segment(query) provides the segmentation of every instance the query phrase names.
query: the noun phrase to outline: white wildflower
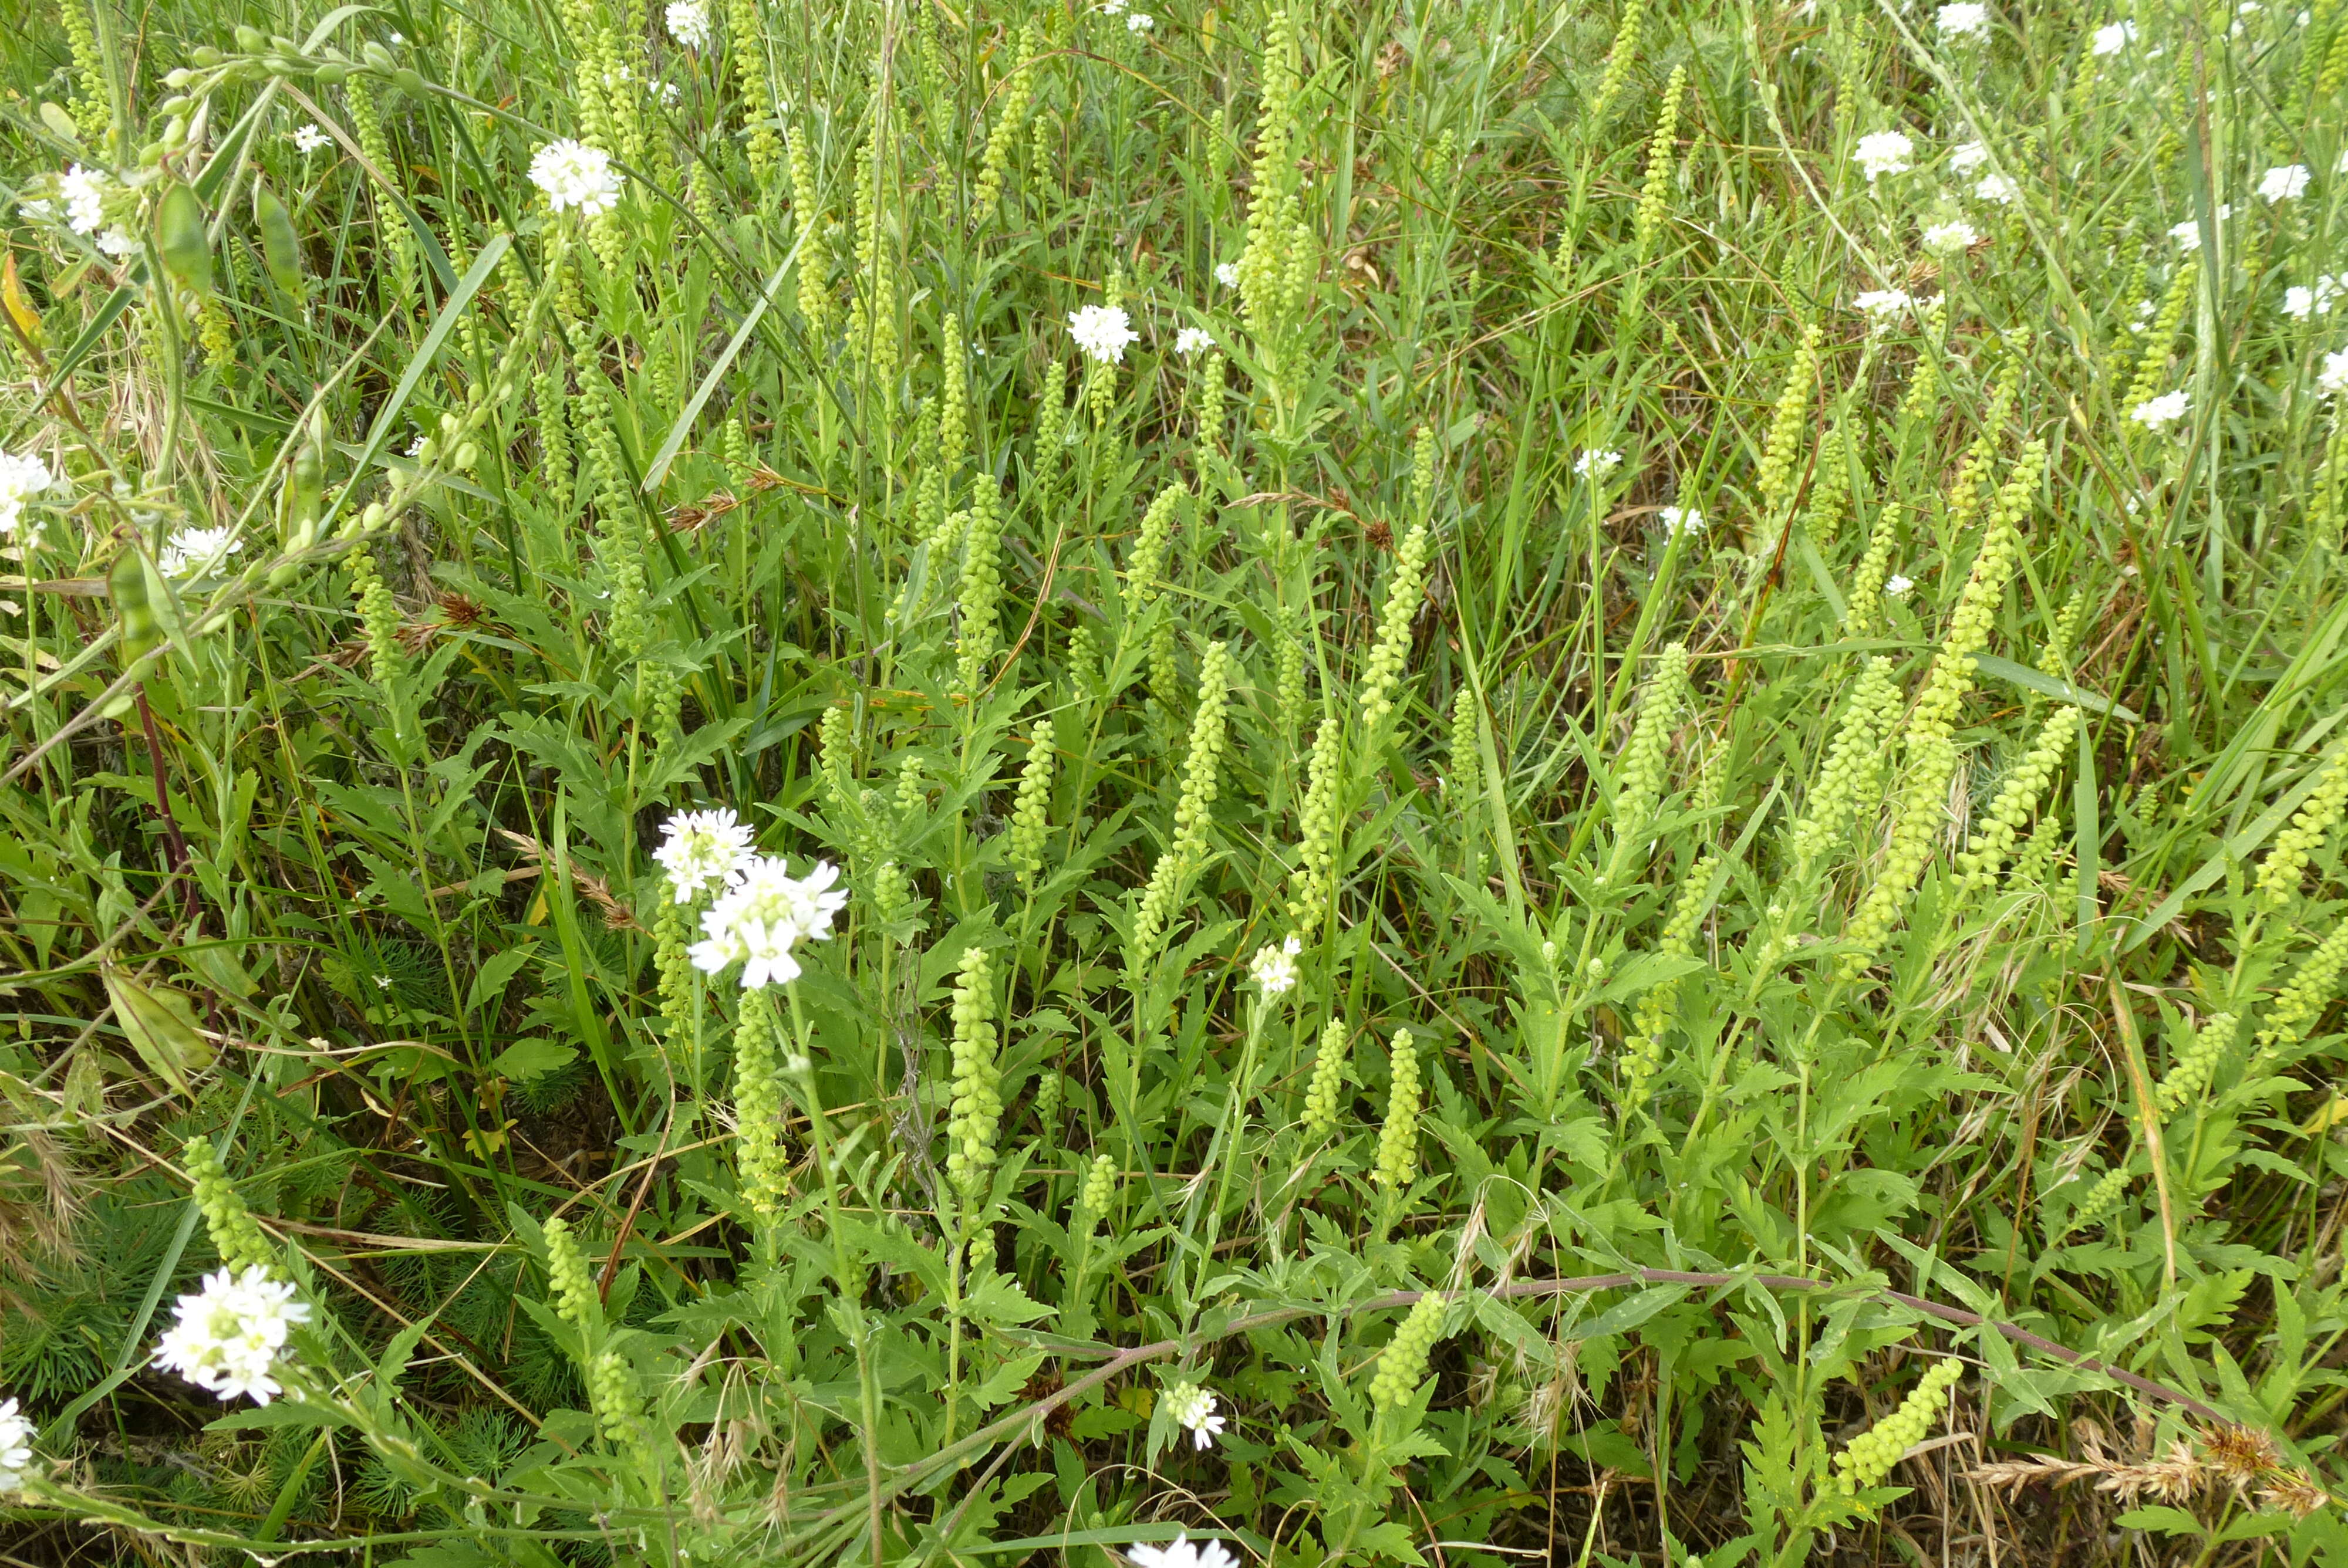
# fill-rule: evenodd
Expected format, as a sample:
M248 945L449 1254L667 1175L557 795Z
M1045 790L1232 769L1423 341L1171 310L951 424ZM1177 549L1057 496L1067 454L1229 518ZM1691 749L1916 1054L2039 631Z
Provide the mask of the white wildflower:
M1238 1562L1220 1540L1192 1542L1184 1533L1164 1547L1138 1543L1127 1547L1126 1555L1139 1568L1239 1568Z
M2136 405L2129 413L2130 419L2150 429L2157 430L2184 416L2188 409L2188 393L2180 389L2150 398Z
M2172 227L2168 231L2171 238L2178 242L2181 249L2188 252L2197 251L2201 248L2201 239L2199 219L2188 220ZM2230 203L2221 205L2214 211L2215 222L2221 224L2231 218L2231 207Z
M675 108L681 100L681 90L676 84L669 82L648 83L647 93L652 99L664 108Z
M716 974L738 962L745 965L741 984L747 989L791 981L802 972L791 950L802 938L829 939L832 918L849 897L845 890L829 891L839 872L830 862L818 862L804 879L791 876L783 856L755 856L746 861L702 919L705 939L689 949L690 961L703 972Z
M1667 538L1676 536L1684 529L1692 533L1703 533L1706 521L1699 509L1676 506L1663 506L1658 512Z
M2291 164L2270 169L2261 176L2258 188L2258 195L2270 204L2300 198L2304 194L2311 178L2311 171L2302 164Z
M2120 21L2097 28L2093 36L2092 52L2096 56L2106 57L2118 54L2136 39L2138 32L2133 21Z
M295 1299L293 1284L273 1280L257 1265L234 1276L226 1267L204 1278L201 1291L181 1296L174 1305L175 1324L162 1334L153 1356L155 1366L174 1371L227 1402L246 1395L264 1405L283 1389L273 1374L283 1358L292 1326L308 1320L309 1305Z
M530 171L531 180L545 193L552 209L559 213L576 208L583 217L592 218L610 211L617 205L623 177L613 169L608 153L566 138L545 145L534 156Z
M1989 156L1985 144L1976 140L1961 144L1952 149L1949 156L1951 169L1959 174L1968 173L1985 165Z
M1946 255L1962 251L1979 242L1981 236L1970 224L1962 220L1952 220L1928 225L1921 233L1921 244L1927 251Z
M97 232L105 223L104 207L108 180L105 173L76 164L58 179L59 198L64 203L68 227L75 232L87 235Z
M49 490L57 481L43 459L31 454L18 455L0 451L0 538L13 537L20 527L25 502Z
M712 36L710 15L705 0L671 0L664 11L666 27L672 37L684 46L698 51L706 48Z
M1181 1426L1192 1433L1197 1449L1204 1450L1220 1435L1228 1419L1215 1413L1219 1399L1211 1391L1193 1382L1184 1382L1170 1389L1165 1396L1169 1415Z
M36 1430L31 1422L19 1413L18 1400L13 1398L0 1402L0 1496L21 1491L25 1473L34 1462L29 1442Z
M1883 590L1885 594L1894 599L1904 598L1914 587L1912 579L1902 574L1893 574L1885 580Z
M1210 333L1202 328L1185 327L1179 333L1175 346L1177 354L1186 358L1214 346L1214 341Z
M330 139L326 132L314 123L304 122L292 131L291 139L297 150L306 156L316 152L326 147Z
M1151 31L1154 27L1154 17L1146 13L1135 12L1127 16L1126 23L1128 32L1138 35Z
M1301 939L1292 934L1279 948L1267 944L1259 949L1251 961L1250 977L1267 999L1282 995L1293 989L1298 979L1296 958L1301 951Z
M1887 320L1905 313L1916 303L1914 298L1903 289L1891 289L1863 292L1853 300L1854 308L1880 320Z
M158 558L157 566L165 577L176 579L207 578L225 566L230 557L242 552L242 547L231 526L206 528L184 528L173 532Z
M2316 380L2316 389L2319 395L2336 397L2348 394L2348 349L2326 354Z
M118 259L130 256L139 250L139 240L120 225L110 225L97 236L96 246L104 254Z
M1068 314L1072 335L1080 350L1088 358L1099 363L1121 363L1126 345L1138 340L1139 334L1132 329L1128 313L1122 307L1088 305Z
M2003 205L2011 205L2018 200L2021 189L2013 179L2001 173L1992 172L1984 175L1974 188L1974 194L1979 199Z
M738 822L734 810L722 807L673 814L664 825L662 842L652 856L667 874L675 903L689 903L706 887L722 887L733 880L754 856L752 828Z
M1239 272L1236 263L1229 262L1221 262L1215 265L1213 269L1213 274L1217 282L1224 287L1237 287L1239 281Z
M1104 0L1098 8L1103 14L1114 16L1123 14L1126 9L1126 0Z
M1990 21L1987 5L1967 0L1940 6L1936 15L1937 29L1943 37L1976 40L1986 36Z
M1914 144L1909 137L1898 131L1879 131L1861 137L1854 148L1853 158L1861 167L1870 184L1882 174L1904 172L1910 168Z
M1614 449L1585 449L1578 456L1573 471L1579 477L1603 480L1622 462L1622 453Z

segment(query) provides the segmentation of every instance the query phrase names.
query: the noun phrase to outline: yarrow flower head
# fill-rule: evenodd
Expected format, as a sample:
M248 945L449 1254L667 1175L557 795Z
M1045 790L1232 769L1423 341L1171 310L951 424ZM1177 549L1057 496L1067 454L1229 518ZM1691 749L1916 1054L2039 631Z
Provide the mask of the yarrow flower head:
M1250 976L1266 999L1282 995L1294 988L1298 979L1296 958L1302 948L1301 938L1292 934L1279 948L1267 944L1257 951L1250 964Z
M1576 459L1573 471L1578 477L1602 479L1611 474L1622 462L1622 453L1614 449L1584 449Z
M1193 1436L1196 1448L1204 1451L1221 1433L1228 1419L1215 1413L1219 1402L1216 1394L1196 1383L1186 1381L1170 1389L1165 1396L1169 1415Z
M1942 36L1958 39L1977 40L1987 36L1990 19L1986 5L1968 0L1939 6L1936 17L1937 29Z
M1083 354L1098 363L1121 363L1126 346L1138 339L1138 333L1132 328L1128 313L1117 306L1088 305L1068 314L1071 333Z
M2270 169L2262 175L2258 187L2258 194L2270 204L2300 198L2305 193L2312 174L2305 165L2291 164Z
M672 37L686 47L696 50L706 49L712 36L710 15L705 0L671 0L664 12L665 24Z
M104 205L108 180L105 173L75 164L58 179L59 196L64 203L68 227L75 232L87 235L97 233L106 223Z
M201 1291L181 1296L173 1307L176 1321L160 1337L153 1357L155 1366L174 1371L227 1402L247 1395L264 1406L283 1389L273 1375L283 1358L292 1326L309 1319L309 1305L296 1299L293 1284L272 1279L264 1269L255 1265L236 1275L225 1268L204 1277Z
M1698 534L1704 531L1706 522L1699 509L1676 506L1665 506L1659 508L1659 515L1667 538L1675 536L1684 530Z
M323 129L314 123L305 122L293 129L291 139L297 150L305 155L313 154L326 147L330 138Z
M664 823L663 842L654 852L654 859L666 871L675 904L689 903L706 887L726 886L754 856L751 827L739 823L730 807L675 813Z
M19 1413L18 1401L13 1398L0 1402L0 1497L22 1490L25 1471L34 1463L29 1441L35 1430L31 1422Z
M17 455L0 451L0 538L13 537L20 527L25 502L52 488L57 479L42 458L30 454Z
M1925 224L1923 237L1924 248L1937 256L1952 256L1981 243L1981 231L1961 218L1952 218L1945 222Z
M2185 252L2198 251L2201 247L2201 237L2199 220L2188 220L2172 227L2168 232ZM2232 210L2230 203L2219 205L2214 213L2215 222L2221 224L2230 219Z
M790 982L803 972L791 949L803 938L829 939L833 917L848 900L845 889L831 891L839 873L833 864L819 861L805 878L791 877L783 856L751 856L702 918L705 938L688 950L692 963L704 973L716 974L738 962L745 966L741 984L746 990Z
M1237 287L1239 281L1238 264L1231 262L1220 262L1213 267L1213 274L1217 282L1224 287Z
M571 138L564 138L544 145L534 157L530 170L530 179L546 194L551 207L559 213L576 208L582 217L593 218L610 211L617 206L623 177L612 168L610 154Z
M1914 145L1910 138L1898 131L1879 131L1862 136L1856 144L1852 156L1860 166L1870 184L1883 174L1904 172L1911 167Z
M1901 574L1893 574L1885 580L1882 590L1887 596L1896 599L1902 598L1911 590L1914 585L1912 579Z
M180 528L171 535L156 563L164 576L175 579L205 578L225 566L230 557L242 552L243 546L229 527Z
M2326 354L2316 381L2316 390L2320 395L2337 397L2348 395L2348 349Z
M2287 289L2281 309L2285 315L2303 320L2314 314L2328 314L2342 297L2348 296L2348 276L2319 275L2312 286L2293 286Z
M1175 346L1178 354L1188 358L1214 346L1214 341L1210 333L1201 328L1185 327L1179 333Z
M1854 308L1880 320L1887 320L1905 313L1916 303L1914 297L1901 288L1862 292L1853 301Z
M1127 1548L1126 1554L1138 1568L1239 1568L1238 1562L1220 1540L1192 1542L1184 1533L1163 1546L1137 1543Z
M1992 172L1985 174L1974 187L1974 195L1982 200L2003 205L2013 205L2020 197L2020 187L2013 179L2001 173Z
M2129 418L2149 429L2157 430L2188 414L2189 398L2187 391L2180 389L2147 399L2131 409Z

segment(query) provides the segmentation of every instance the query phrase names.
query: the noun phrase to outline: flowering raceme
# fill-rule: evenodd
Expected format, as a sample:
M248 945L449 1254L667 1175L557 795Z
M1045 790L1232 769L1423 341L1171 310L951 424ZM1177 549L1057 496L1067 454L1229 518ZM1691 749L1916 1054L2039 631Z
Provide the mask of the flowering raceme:
M266 1270L253 1265L236 1276L225 1268L204 1277L201 1291L181 1296L174 1305L175 1324L161 1336L154 1354L154 1365L175 1372L228 1402L246 1394L263 1406L284 1389L273 1375L283 1358L292 1326L308 1320L309 1305L294 1298L294 1285L271 1279Z
M583 217L595 218L612 210L617 206L623 177L612 168L609 153L568 138L544 145L532 159L529 176L547 197L551 207L558 214L575 208Z
M1295 960L1302 948L1301 939L1292 934L1279 948L1267 945L1258 950L1250 964L1251 978L1267 999L1282 995L1293 989L1297 982L1298 971Z
M1194 1382L1186 1381L1170 1389L1166 1396L1169 1412L1179 1424L1191 1433L1196 1448L1201 1450L1208 1449L1223 1430L1227 1418L1215 1413L1219 1402L1216 1394Z
M703 918L705 939L692 946L690 956L695 968L714 975L738 962L745 966L741 984L746 990L792 981L803 971L791 951L802 938L829 939L833 917L848 900L845 889L831 891L839 868L828 862L818 862L804 879L791 876L783 856L754 856L747 860Z

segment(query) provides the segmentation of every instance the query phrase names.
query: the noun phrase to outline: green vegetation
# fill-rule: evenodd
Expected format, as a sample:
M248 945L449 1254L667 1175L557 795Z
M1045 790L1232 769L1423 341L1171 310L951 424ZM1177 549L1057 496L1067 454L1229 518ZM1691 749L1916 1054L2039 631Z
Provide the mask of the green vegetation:
M997 1565L2145 1563L2346 1563L2343 1249L2348 634L2348 4L2037 7L1148 0L270 4L63 0L0 44L0 1541L9 1562Z

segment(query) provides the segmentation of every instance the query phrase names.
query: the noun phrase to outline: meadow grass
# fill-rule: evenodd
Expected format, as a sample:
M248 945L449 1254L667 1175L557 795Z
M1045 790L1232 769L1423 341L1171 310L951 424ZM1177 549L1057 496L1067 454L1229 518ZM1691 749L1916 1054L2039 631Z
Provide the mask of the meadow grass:
M2341 811L2348 800L2342 491L2348 476L2348 5L1231 0L269 4L40 0L0 44L0 1530L9 1562L511 1563L1611 1564L2344 1563Z

